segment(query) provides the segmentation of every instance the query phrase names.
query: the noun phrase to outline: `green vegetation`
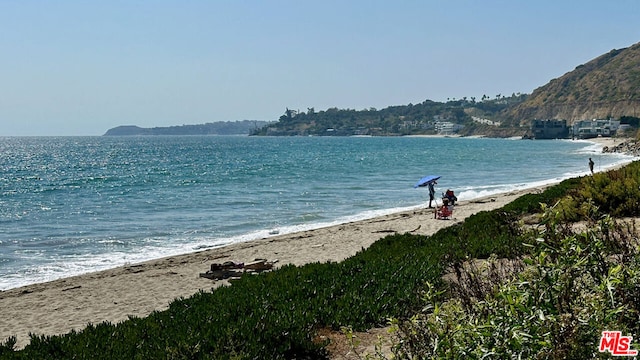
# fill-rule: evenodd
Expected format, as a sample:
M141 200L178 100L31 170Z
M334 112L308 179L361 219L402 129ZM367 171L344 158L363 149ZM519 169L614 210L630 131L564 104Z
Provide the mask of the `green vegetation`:
M618 216L637 215L638 206L611 206L609 198L623 199L625 193L639 200L640 194L628 190L638 187L640 164L636 162L622 169L579 179L568 180L539 194L527 195L501 209L475 214L462 223L442 230L430 237L405 234L386 237L341 263L316 263L303 266L286 266L273 272L255 276L245 276L231 285L174 301L166 311L156 312L145 318L132 318L119 324L103 323L61 336L32 336L30 345L19 351L14 350L15 339L10 338L0 344L0 359L258 359L326 358L325 344L314 336L319 329L348 327L356 331L386 324L389 318L413 320L395 320L401 340L395 350L399 357L474 358L488 353L534 355L544 358L573 358L594 354L600 330L618 330L638 335L640 329L637 322L640 299L638 276L637 234L618 227L603 213L608 209L616 209ZM489 264L505 258L513 259L514 268L524 268L525 272L496 277L469 276L469 259L490 259ZM575 235L566 221L574 219L574 213L594 231ZM540 211L540 227L525 227L520 220L521 215ZM442 276L453 269L462 286L447 285ZM585 198L603 192L606 196ZM580 199L589 199L585 207ZM426 300L428 311L422 312Z
M638 334L640 330L638 321L640 293L640 259L638 255L636 230L620 226L607 216L599 220L591 219L587 231L581 234L563 234L553 208L547 208L542 220L550 226L544 231L533 231L528 245L530 249L520 266L520 271L505 278L497 269L515 266L492 257L486 264L467 270L473 275L460 276L456 285L463 289L482 289L486 291L457 291L454 298L443 299L443 293L430 286L425 293L426 309L408 321L395 321L399 339L394 350L398 359L428 358L447 359L515 358L536 359L574 359L609 358L610 354L598 353L602 331L620 330L624 334ZM637 349L637 343L631 347Z

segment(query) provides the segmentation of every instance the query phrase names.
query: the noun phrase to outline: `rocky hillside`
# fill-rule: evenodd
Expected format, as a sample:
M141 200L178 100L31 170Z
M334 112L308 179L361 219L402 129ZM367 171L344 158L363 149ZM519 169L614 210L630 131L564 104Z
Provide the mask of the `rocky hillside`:
M640 42L627 48L611 51L585 64L578 66L573 70L535 90L527 100L503 113L504 118L511 120L513 124L526 125L533 119L565 119L571 122L577 120L599 118L618 118L622 116L640 117Z

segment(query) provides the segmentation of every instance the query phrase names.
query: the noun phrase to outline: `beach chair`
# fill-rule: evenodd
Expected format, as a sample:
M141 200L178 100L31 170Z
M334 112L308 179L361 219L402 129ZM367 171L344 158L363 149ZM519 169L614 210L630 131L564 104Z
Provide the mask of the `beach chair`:
M434 215L436 219L447 220L451 219L453 212L448 206L444 205L435 211L435 215Z
M458 199L457 198L453 190L447 189L448 190L444 193L442 193L442 196L443 200L446 199L448 200L449 204L453 206Z

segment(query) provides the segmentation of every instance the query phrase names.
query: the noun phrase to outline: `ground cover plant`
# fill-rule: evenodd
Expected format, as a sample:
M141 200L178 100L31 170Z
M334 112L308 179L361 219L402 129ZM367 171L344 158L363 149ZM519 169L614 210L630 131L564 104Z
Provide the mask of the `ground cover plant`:
M624 167L606 172L583 178L579 187L576 191L571 192L569 197L563 198L562 205L565 209L567 220L576 221L587 216L581 204L592 203L597 209L598 213L603 214L608 214L616 218L628 216L640 216L640 162L636 161ZM572 217L568 209L575 209ZM588 206L585 210L591 210Z
M382 239L341 263L316 263L298 267L290 265L273 272L255 276L246 276L229 286L174 301L166 311L156 312L145 318L133 318L117 324L105 323L90 325L83 330L59 336L32 336L30 345L21 350L14 350L15 339L10 338L0 343L0 359L264 359L327 358L325 344L314 336L319 329L328 328L336 330L347 327L357 331L386 324L388 318L408 319L419 311L423 305L422 293L428 283L437 294L445 287L441 276L451 268L460 268L469 258L518 258L530 249L524 245L527 234L519 224L518 216L526 212L543 210L541 203L556 203L568 192L575 192L584 185L582 180L571 180L550 188L540 194L534 194L518 200L505 208L473 215L464 222L444 229L429 237L406 234L393 235Z

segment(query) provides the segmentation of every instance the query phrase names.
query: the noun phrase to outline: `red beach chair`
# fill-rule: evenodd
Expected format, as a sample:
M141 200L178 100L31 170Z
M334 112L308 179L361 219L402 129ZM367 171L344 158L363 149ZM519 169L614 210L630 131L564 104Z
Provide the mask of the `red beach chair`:
M435 219L440 219L445 220L451 219L453 213L452 206L450 209L447 198L443 199L443 204L440 208L435 211L434 216Z

